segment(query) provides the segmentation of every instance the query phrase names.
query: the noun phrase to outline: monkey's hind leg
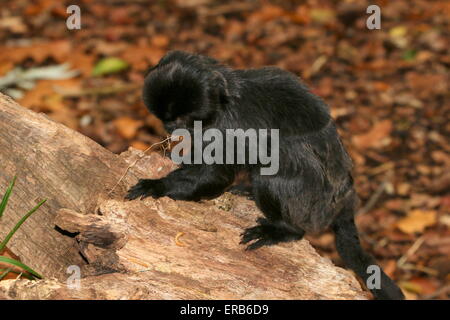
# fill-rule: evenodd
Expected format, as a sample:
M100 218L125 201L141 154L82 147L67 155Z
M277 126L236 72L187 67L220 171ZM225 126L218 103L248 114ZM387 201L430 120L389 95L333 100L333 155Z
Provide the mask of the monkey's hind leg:
M282 199L280 199L279 194L275 188L271 188L270 183L274 181L263 176L255 175L253 177L253 192L257 206L262 211L266 218L259 218L257 221L258 225L250 228L246 229L242 235L242 239L241 244L246 244L252 241L255 241L249 245L248 244L247 250L253 250L266 245L272 245L283 242L288 242L302 239L305 233L302 229L296 228L283 220L282 209L281 207Z
M374 281L374 288L369 288L376 299L389 300L403 300L404 296L400 289L383 271L376 263L373 257L366 253L361 246L357 229L354 222L354 218L353 205L344 208L334 222L332 226L335 236L336 247L339 254L346 266L353 270L366 284L369 277L373 278L377 273L373 273L367 268L374 265L379 271L379 287L376 286L377 281Z

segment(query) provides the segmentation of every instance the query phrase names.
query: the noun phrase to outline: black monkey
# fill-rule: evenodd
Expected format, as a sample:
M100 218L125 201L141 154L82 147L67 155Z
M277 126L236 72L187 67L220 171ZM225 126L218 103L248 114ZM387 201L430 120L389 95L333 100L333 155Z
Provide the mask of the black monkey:
M241 128L245 130L250 128L263 129L279 128L279 169L276 175L260 175L260 164L247 165L215 164L185 164L162 179L143 179L128 191L127 199L168 196L173 199L196 201L219 196L232 184L237 173L243 170L249 174L256 203L266 217L258 219L258 226L247 229L243 234L241 243L251 243L247 248L252 249L287 241L299 240L308 232L318 232L330 227L335 233L337 250L346 265L365 281L372 275L366 271L369 265L376 265L375 260L362 249L354 221L354 216L357 199L351 174L352 162L342 144L325 103L315 95L293 74L274 67L245 70L233 70L208 57L173 50L164 56L157 65L149 70L144 83L143 99L147 107L164 122L168 132L178 127L192 129L193 121L202 121L203 129L216 128L220 130ZM370 289L377 299L404 299L403 293L396 285L380 268L381 285L379 289Z

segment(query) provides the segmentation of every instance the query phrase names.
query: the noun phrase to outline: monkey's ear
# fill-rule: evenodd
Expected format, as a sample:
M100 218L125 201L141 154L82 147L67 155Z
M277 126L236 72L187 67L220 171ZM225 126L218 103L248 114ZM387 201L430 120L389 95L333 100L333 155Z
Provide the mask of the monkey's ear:
M148 75L159 66L159 63L154 66L149 68L145 71L144 77L146 77Z
M228 87L228 82L222 73L216 70L214 71L213 72L213 82L212 80L213 87L215 91L219 96L220 102L223 103L228 103L230 99L230 95Z

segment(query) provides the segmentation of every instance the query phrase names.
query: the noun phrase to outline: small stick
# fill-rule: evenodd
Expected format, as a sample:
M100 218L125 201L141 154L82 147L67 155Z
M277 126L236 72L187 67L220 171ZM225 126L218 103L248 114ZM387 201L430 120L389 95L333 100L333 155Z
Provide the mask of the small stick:
M364 207L360 208L357 213L357 215L364 214L370 211L376 204L388 185L393 175L393 171L388 171L383 181L376 190L371 197L367 202Z
M411 264L409 263L404 263L406 264L402 265L401 269L406 270L413 270L422 272L432 276L436 276L438 275L438 271L434 269L431 268L418 265Z
M122 181L128 172L130 168L136 165L136 163L147 155L146 153L150 150L156 145L158 145L166 143L166 142L171 140L171 136L167 136L165 139L159 142L153 144L145 150L144 150L142 154L138 156L138 158L131 164L127 167L124 173L119 180L114 186L108 193L109 196ZM163 147L164 151L165 152L167 148L165 147Z
M423 243L425 239L424 240L424 236L422 236L418 238L414 243L407 251L397 262L397 266L401 268L406 262L408 258L414 254L420 247Z

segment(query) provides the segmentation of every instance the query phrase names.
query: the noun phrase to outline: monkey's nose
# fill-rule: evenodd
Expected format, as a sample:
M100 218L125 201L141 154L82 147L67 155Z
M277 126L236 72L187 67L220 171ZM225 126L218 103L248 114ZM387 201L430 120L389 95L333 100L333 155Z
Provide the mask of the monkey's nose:
M176 128L177 130L178 126L176 122L174 121L170 121L172 122L168 122L164 124L166 130L170 135Z

